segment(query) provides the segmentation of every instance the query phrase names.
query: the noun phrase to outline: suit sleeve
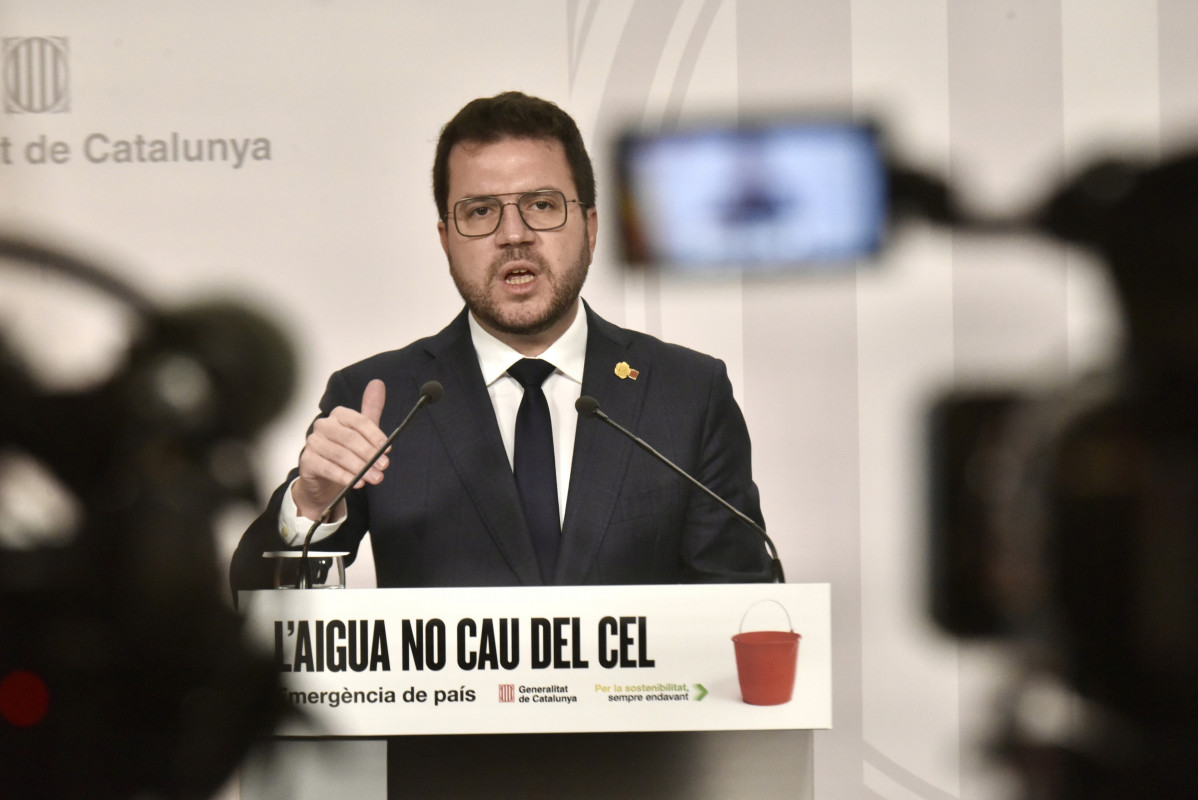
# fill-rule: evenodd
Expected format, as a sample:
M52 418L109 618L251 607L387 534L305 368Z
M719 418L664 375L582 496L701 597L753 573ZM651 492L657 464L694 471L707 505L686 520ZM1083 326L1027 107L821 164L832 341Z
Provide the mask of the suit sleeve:
M769 561L761 535L698 489L692 489L688 501L682 546L683 576L687 582L758 582L771 580ZM752 478L750 437L742 412L735 400L725 365L718 360L711 379L701 427L696 479L764 527L758 490Z

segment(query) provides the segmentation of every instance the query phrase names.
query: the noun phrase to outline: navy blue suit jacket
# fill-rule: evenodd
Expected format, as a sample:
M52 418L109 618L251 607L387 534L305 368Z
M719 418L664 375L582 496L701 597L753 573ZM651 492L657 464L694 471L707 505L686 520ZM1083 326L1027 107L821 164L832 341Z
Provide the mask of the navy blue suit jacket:
M393 446L384 482L349 493L347 520L335 534L314 545L314 549L356 551L365 532L370 532L379 587L543 585L509 464L463 312L441 332L399 350L379 354L333 374L320 405L322 415L341 405L358 408L366 382L376 377L385 380L387 401L379 427L392 431L413 406L425 381L440 381L444 398L419 412ZM555 585L709 582L769 581L768 562L759 534L598 419L579 419ZM595 397L606 413L760 523L758 491L751 477L749 434L721 360L607 323L584 305L589 321L582 394ZM260 553L282 548L276 524L282 495L294 472L274 494L264 514L247 530L234 554L231 577L234 590L269 587L270 571ZM637 379L617 377L614 367L623 361L639 372Z

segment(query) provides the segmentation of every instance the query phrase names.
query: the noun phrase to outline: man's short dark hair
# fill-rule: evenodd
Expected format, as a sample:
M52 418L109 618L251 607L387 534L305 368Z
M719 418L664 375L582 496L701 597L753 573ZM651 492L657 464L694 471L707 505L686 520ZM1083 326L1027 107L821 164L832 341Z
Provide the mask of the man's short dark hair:
M554 103L513 90L488 98L479 98L468 103L443 127L437 146L433 169L433 192L439 216L443 220L448 218L448 161L450 152L455 145L464 142L490 144L509 138L544 140L556 140L562 144L578 193L578 199L583 206L592 207L595 203L595 183L592 165L576 123L569 115Z

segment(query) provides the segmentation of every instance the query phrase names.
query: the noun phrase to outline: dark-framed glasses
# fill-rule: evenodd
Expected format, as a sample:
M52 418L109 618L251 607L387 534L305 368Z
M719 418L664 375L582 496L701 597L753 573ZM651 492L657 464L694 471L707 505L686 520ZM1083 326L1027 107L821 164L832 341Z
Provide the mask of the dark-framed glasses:
M524 224L532 230L541 231L553 230L564 226L567 220L567 210L570 203L582 204L577 200L567 200L564 194L557 190L540 190L521 193L509 193L497 196L482 196L465 198L456 202L452 211L455 226L459 234L465 237L480 237L493 234L498 228L506 206L515 206ZM504 202L501 198L514 196L516 200Z

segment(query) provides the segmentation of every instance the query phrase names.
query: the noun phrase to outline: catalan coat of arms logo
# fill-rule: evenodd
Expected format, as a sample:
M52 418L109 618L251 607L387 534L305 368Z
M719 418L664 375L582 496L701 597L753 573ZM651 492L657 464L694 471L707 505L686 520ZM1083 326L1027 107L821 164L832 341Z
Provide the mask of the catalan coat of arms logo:
M4 105L6 113L23 114L63 113L70 110L69 41L64 37L4 37L2 59Z

